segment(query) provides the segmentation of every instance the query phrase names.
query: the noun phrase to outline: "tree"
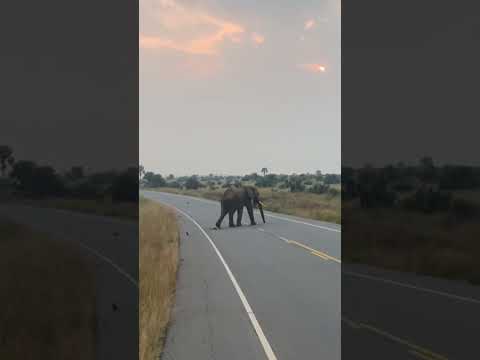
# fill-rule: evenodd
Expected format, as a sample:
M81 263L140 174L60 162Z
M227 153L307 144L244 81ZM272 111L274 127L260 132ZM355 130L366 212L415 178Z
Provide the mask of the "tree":
M68 179L72 180L76 180L81 179L84 177L84 172L83 167L79 166L75 166L70 169L70 170L66 175Z
M435 166L432 158L426 156L420 159L420 178L424 181L431 181L435 178L436 172Z
M201 187L201 184L197 177L197 176L194 175L187 179L185 186L188 189L193 189L195 190Z
M16 162L10 175L10 177L16 181L17 185L21 190L25 191L29 191L33 188L34 178L34 173L36 166L35 162L29 161L20 161Z
M151 187L162 187L166 186L166 182L162 176L163 175L152 173L154 172L148 172L144 175L144 179L147 181L147 185Z
M8 165L12 168L14 161L13 155L13 151L11 147L4 145L0 145L0 168L2 176L4 176Z
M295 175L296 176L291 176L287 181L287 185L290 190L290 192L301 192L305 190L305 186L304 186L300 177Z
M268 169L265 167L261 169L261 173L262 172L265 177L268 172Z
M169 174L167 178L169 180L173 180L175 178L173 174Z
M112 198L114 201L137 202L138 200L138 180L137 176L138 168L134 167L131 167L117 176L112 185Z
M143 165L139 165L139 178L141 179L145 174L145 169Z
M327 184L336 184L340 183L340 176L336 174L325 174L324 177L324 183Z

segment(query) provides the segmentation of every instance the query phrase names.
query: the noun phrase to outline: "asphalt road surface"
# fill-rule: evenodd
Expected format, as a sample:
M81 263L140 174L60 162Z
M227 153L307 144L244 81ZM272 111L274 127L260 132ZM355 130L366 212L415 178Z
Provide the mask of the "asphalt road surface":
M9 204L0 206L0 216L21 224L29 225L34 230L49 234L49 236L60 241L71 241L83 250L95 274L97 303L97 360L124 359L129 360L138 359L138 224L133 222L60 210L39 208L24 206L17 206Z
M212 229L219 215L220 207L218 202L158 192L142 192L143 196L176 208L179 215L181 230L181 260L175 305L162 360L213 359L323 359L327 360L348 359L417 359L424 360L475 359L480 358L477 339L480 332L480 287L465 283L370 268L365 266L341 264L341 228L337 225L266 212L266 225L256 213L257 226L249 226L248 217L243 216L244 227L229 229L225 219L221 231Z
M219 215L220 208L219 203L175 195L153 192L142 192L143 196L173 206L178 209L182 232L179 275L175 305L162 359L166 360L211 359L248 360L265 359L323 359L340 360L341 333L340 258L340 229L338 225L300 219L266 212L266 224L262 223L259 213L255 214L258 225L250 227L248 217L244 215L242 228L228 228L227 218L221 230L212 229Z

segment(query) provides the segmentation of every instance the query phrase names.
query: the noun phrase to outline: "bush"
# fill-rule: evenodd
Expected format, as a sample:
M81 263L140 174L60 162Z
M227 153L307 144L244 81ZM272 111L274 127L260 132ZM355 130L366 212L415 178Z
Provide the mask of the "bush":
M335 197L340 195L340 191L338 189L334 188L329 188L327 194L331 197Z
M167 187L174 188L178 189L182 187L181 186L179 182L175 181L171 181L166 184Z
M163 175L152 173L154 172L147 172L144 177L144 181L145 179L147 182L147 186L152 187L162 187L166 186L166 182L162 176Z
M446 211L450 208L451 200L451 196L449 192L437 191L420 189L413 195L408 197L403 200L402 205L405 209L410 210L414 210L429 213L441 211Z
M478 205L475 204L464 199L454 199L452 202L451 210L454 215L458 218L463 219L470 219L474 217L478 214Z
M138 170L135 168L130 168L118 176L113 183L111 188L112 192L112 201L138 202L139 197L138 188Z
M309 191L313 193L319 194L323 194L327 192L330 189L328 185L323 184L319 183L317 183L312 188L311 187Z
M277 175L273 174L270 174L263 177L258 177L255 183L255 186L260 187L274 187L277 183L278 182Z
M196 176L190 176L192 177L188 178L185 184L186 189L191 189L195 190L201 187L202 187L202 185Z

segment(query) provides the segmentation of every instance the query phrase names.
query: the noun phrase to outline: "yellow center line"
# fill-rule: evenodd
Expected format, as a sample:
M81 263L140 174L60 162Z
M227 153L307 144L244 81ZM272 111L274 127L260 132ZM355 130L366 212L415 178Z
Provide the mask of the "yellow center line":
M436 360L448 360L448 358L417 345L411 343L406 340L397 337L384 331L363 323L360 323L360 326L367 329L372 331L389 339L393 341L407 346L415 350L425 356L427 355Z
M345 322L347 324L353 328L357 329L360 328L361 328L361 326L357 324L353 321L350 320L345 317L342 316L341 320Z
M436 358L431 357L428 355L418 352L414 350L409 350L410 353L419 358L423 360L435 360Z
M323 259L328 261L329 259L326 257L320 254L313 251L309 252L313 255L317 256Z
M332 260L336 262L341 263L341 261L340 260L325 253L315 249L309 247L305 245L298 242L291 240L286 241L291 244L293 244L303 248L307 250L312 254L318 256L322 258L326 258L326 260Z

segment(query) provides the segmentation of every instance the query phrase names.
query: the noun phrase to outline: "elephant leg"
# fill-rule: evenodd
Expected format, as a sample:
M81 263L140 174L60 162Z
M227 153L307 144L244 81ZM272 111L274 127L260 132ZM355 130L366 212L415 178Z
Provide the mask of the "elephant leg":
M252 225L256 225L256 224L253 213L253 209L251 204L247 204L247 209L251 224Z
M219 228L221 227L221 224L223 220L227 213L227 212L223 205L222 204L221 210L221 214L216 224L216 227Z
M243 211L243 207L241 207L236 211L238 211L237 218L237 226L242 226L242 219Z
M234 210L230 210L229 213L229 227L235 227L234 220L233 222L234 215L235 210L234 212Z

